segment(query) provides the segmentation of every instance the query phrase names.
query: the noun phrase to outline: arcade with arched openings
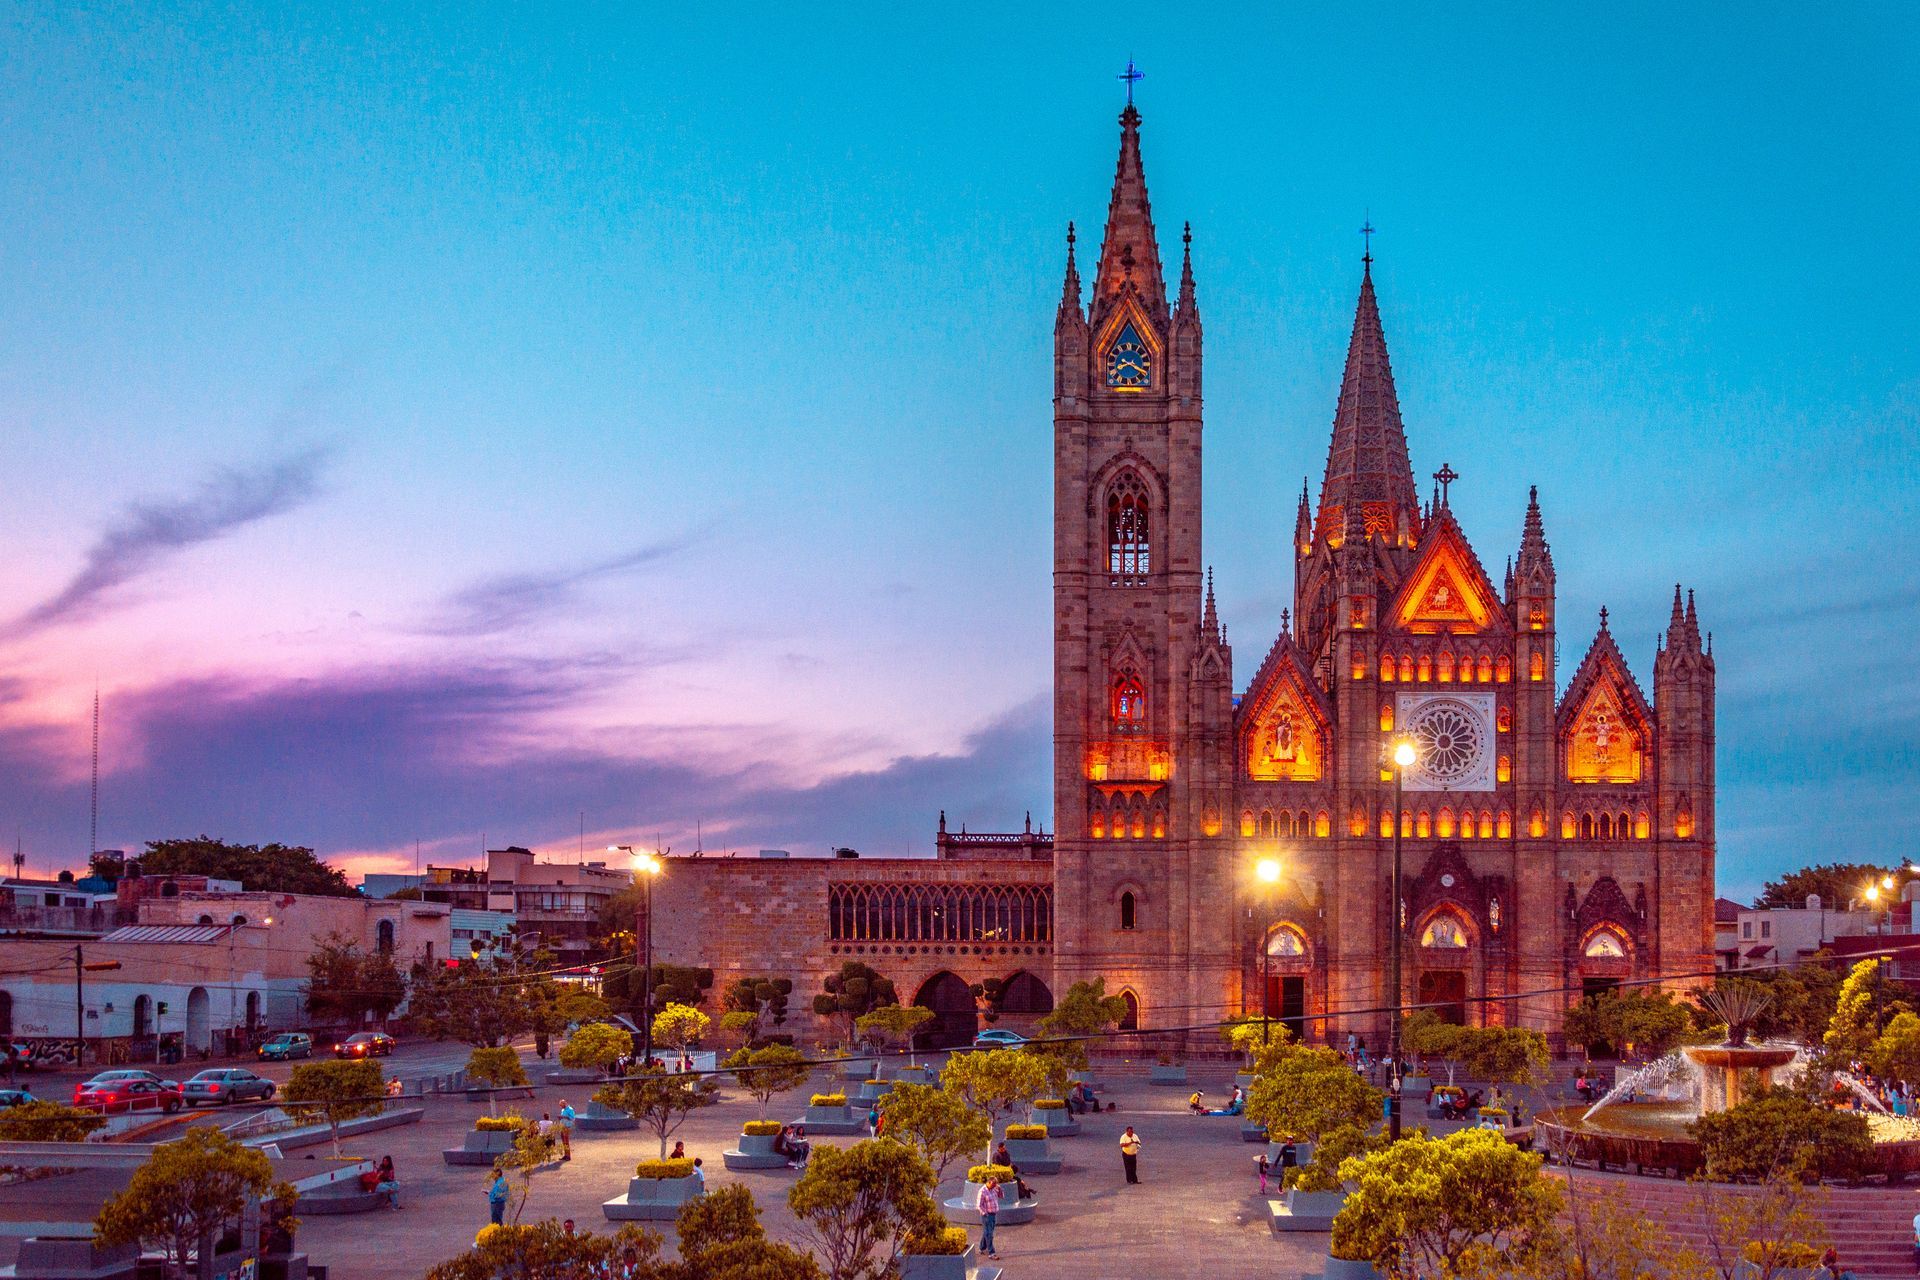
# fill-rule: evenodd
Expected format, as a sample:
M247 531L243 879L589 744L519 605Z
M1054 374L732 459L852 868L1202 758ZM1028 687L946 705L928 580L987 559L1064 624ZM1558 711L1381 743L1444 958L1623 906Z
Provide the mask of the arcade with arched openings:
M976 1000L968 983L950 971L942 970L925 980L916 991L912 1003L932 1011L936 1017L915 1037L916 1048L924 1051L971 1045L978 1028L978 1014Z

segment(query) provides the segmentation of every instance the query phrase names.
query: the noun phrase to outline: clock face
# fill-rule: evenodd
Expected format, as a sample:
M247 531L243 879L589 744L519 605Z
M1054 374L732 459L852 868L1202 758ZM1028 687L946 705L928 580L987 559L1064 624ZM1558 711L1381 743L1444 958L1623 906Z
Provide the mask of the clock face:
M1151 351L1132 323L1124 325L1107 352L1107 383L1110 388L1125 391L1139 391L1151 385Z

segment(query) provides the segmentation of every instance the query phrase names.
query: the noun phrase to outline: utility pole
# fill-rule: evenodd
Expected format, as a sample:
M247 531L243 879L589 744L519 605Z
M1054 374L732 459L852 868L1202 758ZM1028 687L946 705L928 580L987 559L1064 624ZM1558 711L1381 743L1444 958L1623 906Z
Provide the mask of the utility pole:
M1403 904L1402 804L1405 770L1417 760L1417 751L1411 742L1403 738L1390 747L1394 786L1390 932L1391 946L1392 1009L1389 1030L1388 1116L1390 1141L1398 1143L1401 1136L1401 1100L1397 1080L1401 1050L1401 1024L1404 1005L1402 962Z
M85 1010L84 999L84 976L86 972L118 970L121 966L120 961L105 961L85 962L82 945L75 945L74 950L74 959L76 986L76 1066L83 1066L86 1041L84 1025Z

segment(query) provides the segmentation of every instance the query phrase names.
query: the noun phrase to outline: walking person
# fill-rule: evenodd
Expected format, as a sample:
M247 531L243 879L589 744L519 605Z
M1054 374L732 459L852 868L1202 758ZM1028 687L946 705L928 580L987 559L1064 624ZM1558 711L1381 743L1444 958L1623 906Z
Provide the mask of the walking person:
M496 1170L488 1187L487 1194L490 1216L491 1225L502 1225L509 1194L509 1186L502 1171Z
M1125 1171L1125 1181L1129 1184L1138 1184L1140 1180L1138 1176L1138 1158L1142 1145L1142 1140L1131 1125L1127 1125L1118 1141Z
M867 1117L867 1125L871 1137L877 1138L879 1136L880 1114L877 1099L870 1107Z
M571 1138L578 1114L568 1101L562 1099L558 1121L563 1153L562 1158L563 1162L571 1160Z
M981 1217L982 1233L979 1247L981 1256L990 1259L998 1258L994 1247L995 1227L1001 1202L998 1177L990 1175L977 1194L975 1208Z
M1264 1152L1256 1157L1256 1170L1259 1187L1259 1194L1263 1196L1267 1195L1269 1190L1270 1160Z

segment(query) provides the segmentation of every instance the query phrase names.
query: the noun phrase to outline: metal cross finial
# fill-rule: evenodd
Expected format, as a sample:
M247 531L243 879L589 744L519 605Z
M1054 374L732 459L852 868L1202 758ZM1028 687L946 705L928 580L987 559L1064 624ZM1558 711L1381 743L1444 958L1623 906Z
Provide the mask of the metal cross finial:
M1441 487L1440 501L1443 507L1448 505L1447 491L1451 483L1460 478L1458 474L1447 463L1443 463L1442 468L1432 476Z
M1139 71L1130 57L1126 70L1116 77L1126 83L1127 103L1130 107L1133 103L1133 92L1135 83L1144 78L1144 73Z
M1373 259L1370 252L1370 236L1375 233L1375 229L1372 225L1369 217L1364 222L1360 232L1363 236L1363 263L1369 265Z

